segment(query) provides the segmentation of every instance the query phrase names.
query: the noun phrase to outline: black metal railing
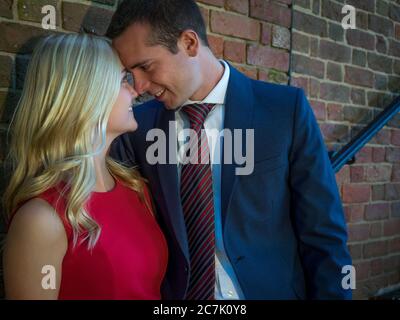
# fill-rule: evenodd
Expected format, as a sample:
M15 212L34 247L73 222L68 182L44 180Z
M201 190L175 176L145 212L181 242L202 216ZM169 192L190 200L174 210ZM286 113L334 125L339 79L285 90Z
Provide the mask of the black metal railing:
M335 173L337 173L344 165L353 163L355 154L371 140L377 132L383 128L400 110L400 96L393 100L391 104L387 107L369 124L358 133L349 143L339 150L335 152L335 151L329 153L331 162Z

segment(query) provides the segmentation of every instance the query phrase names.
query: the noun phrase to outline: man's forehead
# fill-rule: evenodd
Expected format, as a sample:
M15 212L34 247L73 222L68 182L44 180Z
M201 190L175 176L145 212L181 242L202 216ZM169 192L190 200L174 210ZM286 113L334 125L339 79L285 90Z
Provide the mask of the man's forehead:
M122 62L127 68L129 64L130 65L140 63L146 59L151 51L151 47L148 43L148 28L141 24L136 23L128 27L121 35L112 40L113 45L119 54Z

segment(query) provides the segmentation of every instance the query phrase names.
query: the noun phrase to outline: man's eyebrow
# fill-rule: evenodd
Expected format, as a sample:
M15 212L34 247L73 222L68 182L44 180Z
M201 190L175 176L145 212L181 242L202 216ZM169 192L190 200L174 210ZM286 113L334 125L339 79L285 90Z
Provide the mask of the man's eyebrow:
M130 67L130 70L134 69L143 65L149 62L151 60L144 60L144 61L137 63Z

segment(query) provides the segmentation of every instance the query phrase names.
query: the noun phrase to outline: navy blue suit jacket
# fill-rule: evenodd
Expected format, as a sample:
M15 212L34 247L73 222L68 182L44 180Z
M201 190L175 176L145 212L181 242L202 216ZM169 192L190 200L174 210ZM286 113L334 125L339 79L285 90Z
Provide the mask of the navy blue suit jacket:
M222 221L224 245L246 299L351 299L351 290L342 289L342 266L352 264L346 245L347 235L343 210L334 175L318 124L302 90L297 88L251 80L232 67L226 96L224 129L255 129L255 163L253 174L240 176L235 174L236 163L222 165ZM143 176L148 179L159 215L159 221L165 233L169 246L169 264L162 290L165 299L184 299L190 273L188 247L184 220L180 202L177 164L160 164L150 165L146 160L146 150L154 141L146 141L146 134L150 129L159 128L168 133L169 121L175 120L174 111L169 111L160 103L154 100L134 109L139 128L136 132L122 135L111 146L111 156L129 165L137 164ZM171 155L176 156L173 146Z

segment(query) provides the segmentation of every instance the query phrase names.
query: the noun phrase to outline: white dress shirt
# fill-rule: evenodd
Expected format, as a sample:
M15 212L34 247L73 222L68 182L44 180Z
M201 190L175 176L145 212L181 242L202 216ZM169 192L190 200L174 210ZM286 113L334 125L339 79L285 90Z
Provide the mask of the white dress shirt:
M216 255L215 259L216 273L215 298L218 300L233 299L245 299L233 268L224 249L221 210L221 163L222 149L223 145L218 143L216 134L222 131L224 127L225 99L230 73L229 66L225 61L221 61L224 67L224 73L221 79L218 83L205 99L201 101L186 101L183 105L198 103L203 103L216 104L205 119L204 126L208 141L210 152L213 187L215 226ZM178 141L177 157L178 161L178 176L180 182L181 163L184 156L178 151L184 149L185 141L182 130L190 128L189 120L183 111L177 109L176 116L176 126Z

